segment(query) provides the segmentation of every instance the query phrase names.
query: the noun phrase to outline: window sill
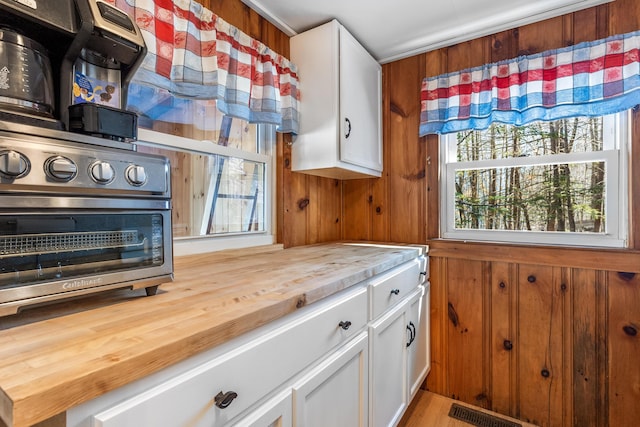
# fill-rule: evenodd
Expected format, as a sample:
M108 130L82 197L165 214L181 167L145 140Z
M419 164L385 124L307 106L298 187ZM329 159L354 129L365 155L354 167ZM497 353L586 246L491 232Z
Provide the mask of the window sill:
M176 238L173 242L173 248L174 256L184 256L231 249L241 249L254 247L271 245L275 243L274 235L264 233L256 234L207 237Z
M484 242L471 242L460 240L434 239L428 241L429 257L458 258L481 261L494 261L515 263L545 265L558 267L579 268L640 273L640 251L633 249L585 248L532 245L527 245L508 243Z

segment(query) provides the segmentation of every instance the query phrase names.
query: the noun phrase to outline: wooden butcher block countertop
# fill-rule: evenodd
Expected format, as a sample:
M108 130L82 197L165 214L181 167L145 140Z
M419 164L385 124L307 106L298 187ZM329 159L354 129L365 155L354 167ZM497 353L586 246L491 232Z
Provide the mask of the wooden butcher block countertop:
M426 248L419 246L332 243L285 249L277 246L259 249L224 251L175 259L175 281L160 286L157 296L146 297L143 290L108 292L49 306L25 310L17 315L0 318L0 417L8 427L25 427L49 418L85 401L89 400L219 344L414 258Z

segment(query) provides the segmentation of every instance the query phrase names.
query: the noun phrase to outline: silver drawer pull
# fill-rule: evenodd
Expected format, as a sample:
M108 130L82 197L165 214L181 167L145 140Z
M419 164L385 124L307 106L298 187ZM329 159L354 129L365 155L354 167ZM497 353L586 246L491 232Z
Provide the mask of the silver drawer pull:
M350 327L352 323L351 321L340 321L339 325L338 326L342 328L344 330L348 330Z
M400 291L399 289L392 289L390 292L390 294L399 295Z
M216 395L214 399L215 403L216 406L222 409L227 408L238 395L234 392L232 391L224 393L221 391Z

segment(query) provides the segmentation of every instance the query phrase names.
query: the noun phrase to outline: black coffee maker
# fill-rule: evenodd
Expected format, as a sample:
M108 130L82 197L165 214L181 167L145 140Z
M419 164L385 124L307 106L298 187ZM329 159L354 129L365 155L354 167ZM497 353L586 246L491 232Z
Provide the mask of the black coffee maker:
M57 101L50 117L28 108L4 108L16 103L13 99L5 98L8 102L2 105L3 93L0 84L0 119L21 121L28 124L89 134L117 140L129 140L137 138L137 115L125 110L128 84L147 52L140 30L131 18L107 2L100 0L0 0L0 36L4 28L7 32L6 41L18 40L20 50L28 41L33 48L43 52L37 63L50 61L53 84L53 96ZM11 78L15 76L9 70L4 77Z

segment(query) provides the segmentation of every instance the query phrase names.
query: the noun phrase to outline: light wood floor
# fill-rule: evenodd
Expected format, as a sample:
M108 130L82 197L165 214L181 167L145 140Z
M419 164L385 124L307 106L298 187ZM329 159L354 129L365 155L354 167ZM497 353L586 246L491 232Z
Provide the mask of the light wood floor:
M500 417L504 419L519 423L524 427L536 427L534 424L526 423L522 421L493 413L489 411L458 401L453 400L446 397L429 392L420 390L397 427L469 427L472 425L456 419L448 417L450 407L453 402Z

